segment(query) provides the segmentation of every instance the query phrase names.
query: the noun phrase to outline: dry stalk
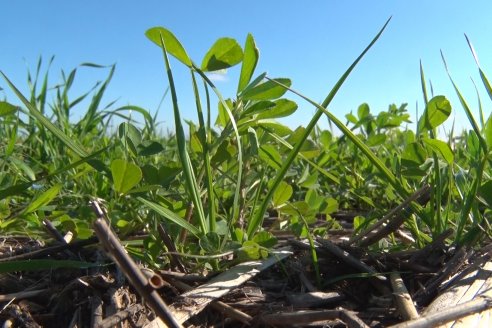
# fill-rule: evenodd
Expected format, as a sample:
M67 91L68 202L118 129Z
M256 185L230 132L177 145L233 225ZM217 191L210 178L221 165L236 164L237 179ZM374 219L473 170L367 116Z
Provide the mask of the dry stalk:
M480 312L487 310L492 307L492 298L484 296L480 296L475 299L455 306L450 308L444 309L439 312L424 316L417 319L405 322L390 327L392 328L421 328L434 327Z
M405 320L412 320L418 318L419 316L412 299L399 273L390 273L390 279L391 283L394 293L395 302L400 313Z
M405 220L406 216L399 213L407 208L414 200L421 204L426 203L431 189L430 185L425 185L396 207L394 208L386 215L364 231L351 238L346 244L351 245L358 242L361 247L370 245L375 243L389 234L397 230ZM375 232L374 231L385 224L387 225Z
M97 201L92 201L91 204L96 213L97 217L93 225L96 234L106 250L111 255L115 262L142 297L160 318L171 328L182 327L176 320L171 312L156 290L152 289L149 281L126 252L119 240L114 234L106 221L105 214Z

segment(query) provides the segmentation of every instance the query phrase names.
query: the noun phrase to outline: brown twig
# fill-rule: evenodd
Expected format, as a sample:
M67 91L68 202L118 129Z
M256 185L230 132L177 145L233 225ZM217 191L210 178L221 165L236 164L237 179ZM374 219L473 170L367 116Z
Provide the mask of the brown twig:
M45 218L42 221L43 224L47 231L53 236L55 240L64 244L66 244L67 243L63 236L53 225L50 220L49 220Z
M453 231L451 228L446 230L436 237L435 237L431 243L427 245L423 248L417 251L413 254L409 260L409 262L415 262L420 259L425 258L427 258L430 254L436 250L441 249L443 249L445 240L450 236L452 235Z
M410 320L418 318L419 316L412 299L399 273L390 273L390 279L391 283L394 293L395 302L400 313L405 320Z
M449 322L480 312L484 311L492 307L492 298L484 296L480 296L475 299L440 311L417 319L405 322L390 327L393 328L419 328L434 327Z
M379 273L375 269L356 258L349 253L333 243L330 242L330 241L319 238L317 240L322 246L325 249L358 271L373 274L380 280L385 281L387 278L381 275L376 275Z
M110 253L116 263L141 296L145 299L149 306L153 309L157 316L161 318L170 328L182 327L176 320L171 312L156 290L152 289L148 280L126 252L119 240L112 231L106 221L105 215L98 202L94 200L91 204L98 218L94 222L93 226L96 234L108 253Z
M94 328L98 327L101 322L102 322L103 314L103 303L101 298L97 293L92 296L91 301L91 327Z
M178 255L172 254L173 252L177 252L177 250L174 243L169 235L165 230L162 224L159 224L157 228L158 228L158 233L167 249L171 254L169 255L171 267L175 269L185 273L187 271L186 270L179 257Z
M425 185L396 207L394 208L386 215L364 231L351 238L346 244L351 245L358 242L361 247L370 245L375 243L389 234L397 230L405 220L408 217L400 212L406 210L413 201L416 201L422 205L428 201L429 194L431 189L430 185ZM386 222L386 226L375 232L375 230L384 225Z
M109 328L117 326L118 324L122 322L129 317L145 309L141 304L133 304L126 309L118 312L117 313L106 318L100 322L99 323L96 327L97 328Z
M20 292L2 295L0 295L0 302L5 302L14 299L22 299L35 297L39 295L48 291L50 290L48 289L43 289L39 290L25 291Z
M474 252L471 250L467 250L464 246L463 248L458 249L451 259L447 262L443 268L441 268L434 278L430 279L426 284L424 289L421 289L414 294L414 299L418 299L418 304L426 304L430 301L442 282L455 274L465 262L472 254Z
M263 315L260 319L263 324L270 325L286 326L297 325L304 325L319 321L340 319L350 328L368 328L368 326L359 318L354 313L344 309L338 309L336 310L304 311L279 313Z

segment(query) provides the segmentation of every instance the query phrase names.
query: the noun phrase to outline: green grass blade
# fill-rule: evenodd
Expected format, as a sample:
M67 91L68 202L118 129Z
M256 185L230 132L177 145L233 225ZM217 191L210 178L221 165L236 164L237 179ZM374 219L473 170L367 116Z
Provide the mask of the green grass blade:
M434 213L435 217L431 214L432 221L429 222L431 226L430 228L435 231L438 235L444 227L442 225L441 202L442 204L442 191L441 176L440 172L438 156L434 150L432 150L432 154L434 165L433 164L434 180L434 187L431 194L430 204L430 208L438 208ZM423 116L426 115L428 108L429 101L427 91L423 66L420 60L420 68L421 86L424 99L424 103L426 107L423 112ZM435 139L435 129L432 129L429 131L431 138ZM418 128L417 135L421 134L420 128ZM436 227L436 221L439 224ZM418 124L419 127L421 124ZM422 124L423 128L424 124ZM435 228L440 227L437 229Z
M490 98L491 100L492 98L492 88L487 77L481 68L479 62L478 57L467 35L465 33L465 37L473 56L478 68L479 68L479 73L485 88Z
M178 144L178 151L183 170L188 191L197 212L200 226L203 233L207 233L209 228L206 223L206 219L200 196L200 192L186 146L186 139L181 119L175 85L164 41L161 35L161 45L170 87L171 95L173 104L175 123L177 146Z
M485 154L488 152L487 144L481 133L477 123L474 118L469 106L459 90L451 75L443 54L441 50L441 56L448 76L459 99L461 104L464 109L468 119L474 131L479 139L480 144Z
M247 234L250 239L256 231L261 225L270 202L276 189L284 178L289 168L298 154L304 142L308 137L322 115L325 109L330 103L342 85L355 67L364 56L380 37L388 24L391 18L389 18L384 25L370 43L349 67L337 82L312 118L306 129L304 134L293 150L289 154L283 165L275 177L271 187L260 205L260 209L255 214L252 221L248 223ZM384 171L388 171L392 175L386 167L384 167ZM340 121L336 120L342 125Z
M209 227L210 231L215 231L216 229L215 197L215 194L213 188L213 174L210 162L210 157L208 137L208 125L206 126L205 120L203 114L198 88L194 73L190 70L197 111L200 126L198 132L199 136L203 149L203 155L206 183L207 192L209 207L208 205Z
M305 161L315 168L316 170L327 178L334 183L338 185L340 185L340 181L337 177L321 167L314 162L307 158L301 153L299 153L299 157L303 160ZM287 148L291 150L295 149L294 148L290 143L276 134L267 130L265 130L267 134L273 138L278 142L283 145Z
M170 210L158 204L145 199L141 197L137 197L137 201L138 200L152 210L162 216L166 218L172 222L187 230L194 235L197 236L201 235L200 231L194 226L182 218L180 217Z
M5 273L21 271L34 271L50 269L66 268L79 269L84 269L98 266L102 266L99 264L79 261L65 260L56 260L36 259L32 259L34 260L15 261L0 262L0 273Z
M1 70L0 73L6 81L9 86L14 92L17 96L28 109L31 115L35 118L46 128L51 132L63 143L81 157L86 157L89 155L87 153L80 144L65 134L56 126L52 123L34 106L26 99L23 95L12 83Z
M239 215L239 204L241 188L241 184L243 173L243 159L241 139L239 133L236 122L231 110L224 99L222 95L216 87L208 77L204 73L204 72L197 67L193 66L195 70L212 89L218 98L220 102L225 109L230 119L231 124L235 135L237 145L238 153L237 157L238 159L238 172L236 181L236 186L234 195L233 206L233 212L231 222L230 220L229 225L231 225L238 219Z

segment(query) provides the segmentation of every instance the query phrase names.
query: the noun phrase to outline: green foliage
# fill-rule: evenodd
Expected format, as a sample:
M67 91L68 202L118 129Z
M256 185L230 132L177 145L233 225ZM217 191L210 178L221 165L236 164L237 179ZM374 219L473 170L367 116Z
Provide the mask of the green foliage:
M48 219L62 232L72 231L79 239L91 236L90 224L94 216L86 202L94 196L106 200L109 218L121 237L143 231L147 236L129 246L129 252L157 267L166 266L165 250L157 227L163 227L181 252L197 256L189 258L189 264L216 269L220 267L219 258L234 251L239 260L263 259L277 242L275 234L278 229L290 229L299 237L309 239L314 269L318 272L314 238L340 226L333 217L340 210L355 211L354 228L356 232L364 229L424 184L433 185L430 202L424 206L413 203L405 225L416 239L416 246L423 246L448 227L455 227L453 242L474 244L491 235L490 229L492 182L491 173L492 115L486 120L480 106L480 126L472 115L472 110L449 75L472 129L456 136L451 133L446 140L439 139L439 130L451 115L452 107L447 98L440 94L428 100L422 64L420 69L425 107L414 132L409 128L410 118L406 104L375 112L366 102L345 116L345 124L326 108L349 75L381 35L385 25L339 79L320 105L291 88L292 82L289 78L273 78L254 72L261 57L253 36L247 35L243 49L237 40L225 37L218 39L205 54L197 67L176 36L164 27L150 28L145 34L162 52L171 97L166 109L174 114L174 133L165 136L157 132L156 115L143 108L133 105L114 108L114 102L102 103L115 67L83 64L66 74L62 72L62 81L52 86L48 75L50 60L46 73L41 75L42 61L39 61L35 74L28 73L30 95L25 96L2 74L7 84L20 99L20 107L6 100L0 102L0 227L5 235L27 234L39 238L50 238L43 229L42 221ZM170 55L189 70L198 122L183 121ZM69 100L69 92L76 81L76 73L82 69L107 69L107 79L79 96ZM240 69L236 96L232 99L225 99L206 74L226 69ZM294 92L317 109L307 127L289 127L276 120L296 113L299 105L287 96ZM323 130L316 124L324 114L337 129ZM87 106L79 121L69 119L73 110L82 105ZM479 73L486 91L491 95L489 80L479 66ZM264 218L276 218L270 227L263 224ZM386 240L385 246L399 248L392 240ZM139 120L127 115L128 111L138 113ZM214 105L218 110L217 117L211 117Z

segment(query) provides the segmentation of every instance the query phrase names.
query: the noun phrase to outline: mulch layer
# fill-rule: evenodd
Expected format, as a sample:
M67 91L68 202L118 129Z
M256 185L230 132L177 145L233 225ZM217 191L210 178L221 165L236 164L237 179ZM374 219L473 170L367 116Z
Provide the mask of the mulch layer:
M163 321L156 319L156 303L150 299L157 297L167 304L172 316L174 310L185 311L193 308L185 321L176 323L188 327L383 327L404 323L408 327L424 327L456 319L491 308L490 297L481 292L462 306L461 312L448 309L451 315L441 311L425 313L435 298L481 268L491 259L492 245L476 249L448 247L444 241L450 233L445 232L424 249L395 252L368 252L369 247L352 246L348 242L351 231L346 229L333 232L315 242L319 273L316 272L309 244L283 232L278 232L279 248L289 251L289 255L267 267L257 269L238 286L228 285L219 298L210 297L199 307L190 295L208 282L222 279L220 274L193 272L179 264L168 270L154 271L138 266L148 282L144 289L135 286L134 278L129 277L116 255L101 245L96 237L87 240L45 245L26 237L6 237L0 239L0 265L15 260L49 259L85 261L107 265L81 269L63 268L0 273L0 321L4 327L164 327ZM480 278L486 280L491 278L487 275Z

